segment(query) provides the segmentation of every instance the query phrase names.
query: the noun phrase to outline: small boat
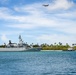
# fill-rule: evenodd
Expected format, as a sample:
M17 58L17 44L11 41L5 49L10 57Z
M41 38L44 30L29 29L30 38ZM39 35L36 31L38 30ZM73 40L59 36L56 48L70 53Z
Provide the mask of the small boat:
M67 51L75 51L73 47L70 47L70 49L69 47Z

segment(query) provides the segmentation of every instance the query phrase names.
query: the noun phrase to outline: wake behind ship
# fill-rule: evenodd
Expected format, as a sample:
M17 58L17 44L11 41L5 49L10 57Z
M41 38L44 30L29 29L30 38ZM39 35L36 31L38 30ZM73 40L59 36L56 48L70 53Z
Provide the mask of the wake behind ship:
M21 37L21 35L19 35L19 43L18 44L16 43L12 43L10 39L9 42L6 46L6 43L3 48L2 46L0 49L0 51L12 51L10 52L15 51L41 51L41 47L37 47L35 48L31 45L26 44L28 43L24 43Z

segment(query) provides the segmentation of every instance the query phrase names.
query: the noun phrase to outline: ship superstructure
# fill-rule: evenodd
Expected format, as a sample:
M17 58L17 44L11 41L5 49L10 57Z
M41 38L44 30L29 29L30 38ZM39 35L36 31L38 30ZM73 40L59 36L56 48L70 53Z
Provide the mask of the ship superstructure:
M26 43L24 43L21 37L21 35L19 35L19 43L18 44L16 43L12 43L10 39L9 42L6 46L6 43L4 48L0 48L0 51L40 51L42 49L38 47L37 48L33 48L33 46L31 46Z

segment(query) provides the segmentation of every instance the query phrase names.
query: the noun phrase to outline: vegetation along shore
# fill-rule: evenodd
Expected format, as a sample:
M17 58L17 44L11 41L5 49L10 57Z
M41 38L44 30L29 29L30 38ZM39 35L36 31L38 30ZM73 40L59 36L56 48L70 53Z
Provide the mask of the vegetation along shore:
M73 48L71 49L76 50L76 45L74 44L73 43L71 47L67 42L64 46L60 41L57 45L57 43L51 44L50 45L46 43L44 43L40 45L37 43L38 44L34 44L32 43L33 48L34 47L41 47L43 51L44 50L48 50L46 51L51 50L59 50L57 51L61 50L65 51L69 49L69 48ZM0 45L0 48L5 47L5 45Z
M61 50L65 51L69 49L69 48L73 48L71 49L76 50L76 45L74 44L73 43L71 47L67 42L64 46L60 41L57 45L57 43L51 44L50 45L46 43L40 44L42 45L36 44L34 44L33 47L42 47L42 50L48 50L46 51L51 50Z

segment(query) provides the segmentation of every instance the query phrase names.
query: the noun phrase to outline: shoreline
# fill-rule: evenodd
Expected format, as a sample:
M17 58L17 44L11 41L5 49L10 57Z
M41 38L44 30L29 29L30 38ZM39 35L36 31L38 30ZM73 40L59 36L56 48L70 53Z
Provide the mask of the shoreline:
M64 51L62 50L40 50L43 51Z
M76 51L76 50L40 50L43 51Z

